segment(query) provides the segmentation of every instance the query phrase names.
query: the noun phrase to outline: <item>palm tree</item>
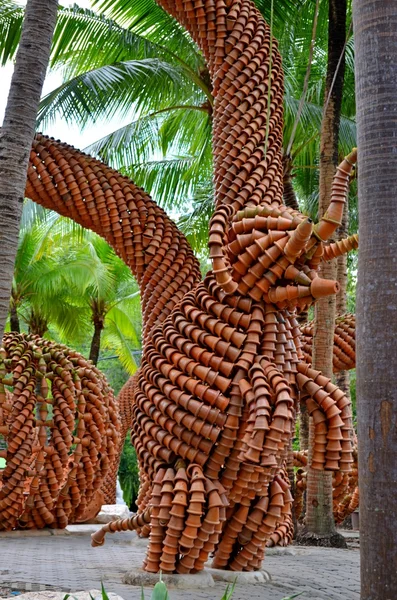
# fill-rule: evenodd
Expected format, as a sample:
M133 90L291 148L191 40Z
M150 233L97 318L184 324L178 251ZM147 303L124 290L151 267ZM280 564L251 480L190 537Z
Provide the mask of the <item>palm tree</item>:
M133 374L137 368L135 352L140 349L141 321L138 287L129 269L115 254L105 241L94 234L90 234L81 246L71 250L65 247L56 257L57 264L61 268L66 265L64 286L60 290L60 300L56 309L52 315L53 322L57 327L58 335L78 342L87 339L87 334L92 331L88 358L96 365L99 358L101 346L109 347L118 352L120 362L129 373ZM69 319L71 314L75 315L73 319Z
M394 231L397 225L397 216L395 202L397 191L397 163L395 156L397 93L397 31L394 25L396 21L396 6L392 0L357 0L354 4L354 27L356 34L357 107L359 162L359 194L360 244L357 301L357 388L358 410L361 555L361 600L392 597L397 586L397 529L394 524L397 511L397 444L396 433L397 413L396 388L397 364L395 359L397 351L397 323L394 312L397 301L397 289L395 284L397 241Z
M10 317L9 328L13 331L19 331L27 327L29 332L43 336L46 332L61 288L69 265L58 263L56 256L62 244L67 247L80 243L86 236L86 232L67 219L60 217L54 212L46 210L29 200L25 200L23 206L17 252L15 262L10 301ZM52 282L45 294L44 289L45 282Z
M24 17L20 41L3 123L0 133L0 234L2 253L0 263L0 337L2 337L8 313L14 263L17 250L19 228L29 155L34 134L37 111L49 58L52 37L57 15L57 0L28 0ZM7 10L8 2L3 9Z
M339 157L339 128L345 67L344 54L346 31L346 0L329 0L329 25L328 60L325 102L321 131L319 211L321 217L326 213L331 197L331 188ZM307 507L304 540L318 545L319 535L324 545L326 539L329 545L346 545L342 537L337 534L333 516L332 493L332 473L322 472L309 468L307 488ZM333 348L334 326L336 311L336 300L333 296L318 300L315 309L315 327L313 341L313 367L331 379L333 372ZM336 261L331 261L321 266L321 276L326 279L336 279ZM314 423L309 426L314 431Z
M135 353L139 352L141 320L137 286L129 270L102 239L50 211L40 211L32 214L34 205L31 201L25 201L10 302L10 329L16 330L25 329L41 336L48 335L62 342L74 343L89 351L89 358L96 364L99 357L101 337L103 346L117 353L120 361L129 374L133 374L136 369Z
M46 303L51 306L54 298L44 303L38 289L42 280L55 265L51 256L51 248L53 244L51 236L54 226L60 222L59 217L50 211L38 210L33 202L29 200L25 200L22 213L17 252L15 260L10 302L10 313L9 326L10 330L20 332L26 325L30 333L44 335L48 327L48 315L45 308Z
M154 196L155 200L174 215L181 212L186 216L180 223L197 250L205 248L208 217L213 211L211 132L212 95L208 71L201 54L186 32L152 0L143 0L126 5L120 2L97 2L106 16L78 8L60 9L51 58L51 67L64 69L65 82L43 99L38 118L39 126L48 126L56 115L82 125L116 115L131 118L131 122L86 148L88 152L124 171L135 181ZM310 82L291 152L294 163L299 198L309 198L318 182L319 134L326 67L327 12L321 2ZM313 0L283 1L274 4L273 27L275 36L279 39L286 75L285 148L289 142L302 90L310 43L314 6ZM11 57L16 45L10 45L8 31L17 35L21 9L16 8L4 18L0 18L4 42L0 49L4 61ZM345 150L350 149L355 140L355 125L351 110L342 122L341 137ZM258 0L258 5L266 18L270 21L271 0Z

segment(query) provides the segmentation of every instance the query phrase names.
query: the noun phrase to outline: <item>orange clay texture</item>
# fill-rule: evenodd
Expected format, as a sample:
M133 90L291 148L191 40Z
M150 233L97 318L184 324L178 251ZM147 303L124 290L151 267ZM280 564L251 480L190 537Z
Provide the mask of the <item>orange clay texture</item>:
M341 523L358 508L359 502L358 477L357 448L357 444L355 444L353 452L353 462L351 471L347 474L340 471L333 473L333 510L336 523ZM293 506L294 515L298 521L303 515L303 498L307 485L307 451L301 452L294 452L295 482L295 490ZM281 544L279 540L275 540L275 544L286 545ZM274 533L277 534L278 530Z
M120 425L116 403L112 391L103 375L77 352L36 336L26 336L13 333L5 335L0 353L0 431L6 440L6 450L2 451L6 460L6 467L0 473L0 531L18 527L29 528L64 528L69 523L80 522L95 515L103 502L107 488L112 486L117 466L117 458L120 440Z
M212 269L201 282L199 264L183 234L143 190L111 168L63 143L37 134L31 152L25 195L103 236L134 273L140 287L143 318L143 351L141 368L120 393L122 435L130 426L141 478L137 516L106 527L93 536L93 545L102 545L106 531L133 529L150 538L144 569L151 572L188 573L201 570L211 553L215 567L239 571L260 569L267 543L286 543L292 536L292 498L285 468L299 403L304 401L317 429L312 468L348 473L353 463L351 405L343 393L305 360L296 315L321 297L338 292L338 283L318 278L319 263L350 249L351 242L336 247L328 242L341 220L350 174L357 155L354 150L341 164L336 174L329 211L316 226L304 215L282 204L283 178L281 154L283 119L283 75L276 41L271 39L270 30L251 0L163 1L160 5L187 29L203 52L210 71L214 101L213 124L214 181L216 206L209 230L209 245ZM78 456L76 472L80 472L82 459ZM19 487L19 472L11 484Z

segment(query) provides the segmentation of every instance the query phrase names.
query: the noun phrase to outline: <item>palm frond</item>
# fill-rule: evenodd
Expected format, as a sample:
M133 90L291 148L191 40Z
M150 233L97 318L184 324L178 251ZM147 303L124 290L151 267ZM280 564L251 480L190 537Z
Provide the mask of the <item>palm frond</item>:
M214 191L212 181L213 180L209 179L196 189L194 196L190 200L190 209L182 216L178 219L178 225L186 236L197 256L206 252L208 241L208 224L214 209Z
M93 0L93 6L123 26L133 31L137 34L143 35L154 42L168 47L172 52L181 57L187 57L190 55L196 58L198 68L202 60L196 46L187 32L180 25L153 0L134 0L133 3L128 0Z
M4 65L15 57L21 32L24 13L24 8L11 0L2 0L0 7L0 64Z
M178 104L187 100L192 103L201 96L200 91L194 90L180 69L165 61L155 58L154 59L132 60L103 66L81 74L60 85L42 99L38 115L38 124L48 124L57 116L61 116L69 123L74 122L83 126L100 118L112 119L115 115L122 119L130 114L139 113L143 110L152 112L169 105L169 103Z

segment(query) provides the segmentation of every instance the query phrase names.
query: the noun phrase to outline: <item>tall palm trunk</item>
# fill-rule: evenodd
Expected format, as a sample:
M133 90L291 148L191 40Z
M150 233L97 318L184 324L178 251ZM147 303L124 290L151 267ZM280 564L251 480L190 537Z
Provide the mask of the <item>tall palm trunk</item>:
M397 589L397 384L397 327L396 310L397 304L396 267L397 245L397 213L396 209L397 183L396 141L397 135L397 12L395 0L356 0L353 5L355 39L357 116L359 160L359 202L360 242L357 301L357 382L359 454L361 573L361 600L395 598Z
M10 316L10 327L11 331L15 332L20 333L20 326L18 313L16 304L13 298L11 296L9 308Z
M340 291L336 298L336 315L342 315L347 312L347 282L348 278L347 267L347 254L343 254L337 258L337 280L340 285ZM340 371L335 376L335 382L348 398L350 398L350 378L349 371ZM348 236L349 212L348 200L344 208L343 220L337 231L337 238L342 239Z
M99 358L101 339L101 335L104 328L104 316L95 314L93 317L94 329L94 333L92 338L91 343L89 358L96 366Z
M0 311L0 339L1 339L8 313L15 258L17 250L20 219L25 188L28 163L35 128L36 116L49 58L51 43L57 15L57 0L28 0L26 8L19 48L17 54L3 125L0 131Z
M295 210L299 211L299 206L298 202L292 182L292 173L293 165L292 160L290 155L285 155L284 153L283 158L283 200L286 205L287 206Z
M332 181L338 164L338 143L345 60L341 57L344 47L346 31L346 0L329 0L328 56L325 103L321 129L320 158L320 182L319 217L323 216L327 209L330 201ZM307 541L324 545L342 545L342 541L336 533L332 509L332 473L309 469L307 491L306 535ZM320 370L328 377L332 379L333 365L333 345L336 304L335 296L330 296L319 300L316 305L313 347L313 365L315 369ZM320 276L327 279L336 279L336 265L334 260L329 263L323 263Z

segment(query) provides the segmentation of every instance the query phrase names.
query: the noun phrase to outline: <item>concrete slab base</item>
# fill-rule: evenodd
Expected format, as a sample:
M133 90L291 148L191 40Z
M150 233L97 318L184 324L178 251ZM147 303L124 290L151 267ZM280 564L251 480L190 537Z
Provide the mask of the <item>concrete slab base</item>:
M121 519L125 519L130 517L132 513L131 513L126 505L116 504L110 505L103 505L100 511L95 518L88 522L90 523L103 524L116 520Z
M208 569L205 569L199 573L186 575L182 574L162 574L162 578L168 589L191 590L203 589L215 586L214 579ZM135 569L126 573L122 579L123 583L135 586L154 586L159 580L159 574L146 572L142 570Z
M245 572L240 572L209 568L205 569L213 576L214 581L218 582L222 582L242 584L259 584L268 583L271 581L271 577L269 573L265 570Z
M67 534L82 535L89 535L97 531L102 528L103 524L71 524L66 527Z
M270 547L266 548L266 556L285 555L294 556L297 552L296 548L289 546L281 547L283 546L272 546L274 547Z
M0 538L14 538L14 539L30 537L48 537L52 535L51 530L49 529L45 529L41 530L23 530L1 531L0 534Z

